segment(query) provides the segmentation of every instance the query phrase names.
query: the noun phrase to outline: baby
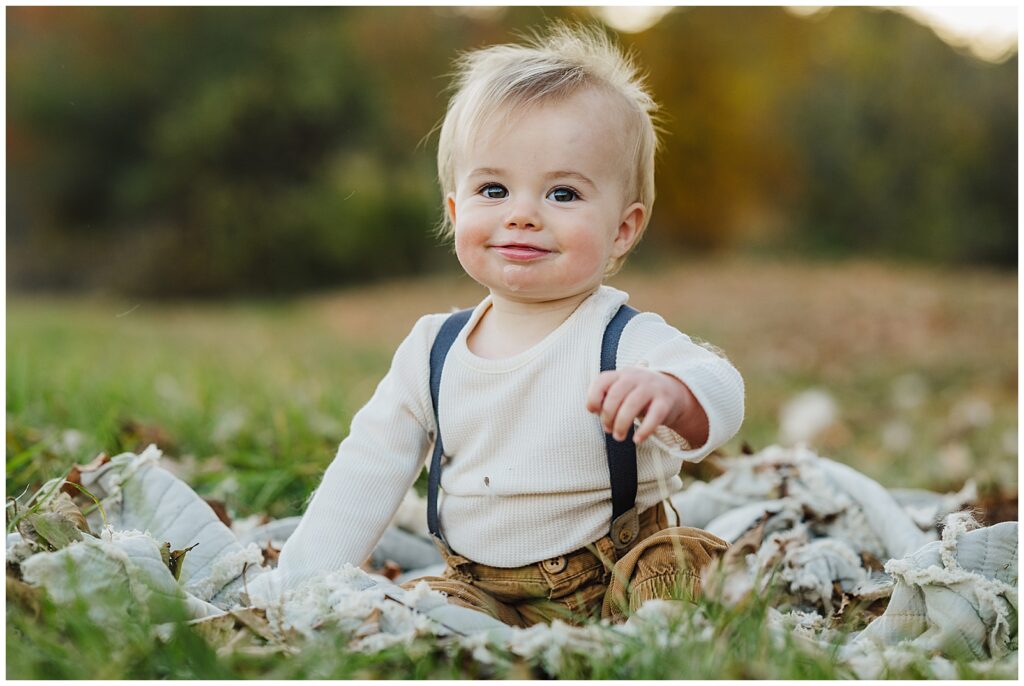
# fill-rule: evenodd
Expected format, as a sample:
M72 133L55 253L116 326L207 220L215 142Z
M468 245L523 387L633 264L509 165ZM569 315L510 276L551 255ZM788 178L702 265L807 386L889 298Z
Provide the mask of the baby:
M670 593L673 576L690 582L689 593L699 592L699 567L724 548L724 542L696 529L671 528L663 501L682 485L678 475L683 460L698 461L733 436L743 420L744 386L730 362L694 342L653 313L637 314L622 327L612 370L601 372L602 335L629 296L604 284L636 245L650 218L654 197L655 105L630 61L600 31L559 26L528 44L494 46L464 55L440 134L438 164L446 214L445 230L465 271L490 292L454 330L445 356L434 410L431 385L431 350L448 313L422 316L396 351L389 371L353 423L299 525L281 552L276 577L287 588L317 573L365 561L380 538L441 434L444 453L433 468L443 496L431 522L447 565L443 576L424 579L453 602L478 609L518 627L559 617L571 622L608 613L607 590L619 580L618 598L634 609L645 598ZM636 492L612 527L613 495L609 445L627 450L624 492Z

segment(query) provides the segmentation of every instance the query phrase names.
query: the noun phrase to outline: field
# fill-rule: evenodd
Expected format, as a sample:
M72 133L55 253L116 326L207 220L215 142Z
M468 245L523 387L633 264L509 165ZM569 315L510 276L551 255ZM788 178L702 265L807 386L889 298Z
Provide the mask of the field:
M421 314L474 304L483 293L465 277L441 276L391 282L286 301L157 304L105 298L11 297L7 304L7 496L15 496L102 452L114 454L156 442L179 474L206 496L224 501L233 518L264 513L277 517L297 514L347 431L349 421L386 370L394 348ZM799 392L818 387L832 396L839 418L811 444L822 454L846 462L885 485L951 490L974 478L987 504L981 516L989 520L1017 518L1017 274L937 269L866 262L804 264L720 260L647 271L629 267L611 283L630 292L633 306L661 313L668 322L723 349L746 378L747 419L739 435L722 449L728 455L778 442L780 409ZM332 655L328 664L309 655L244 662L218 656L188 629L177 630L168 645L157 647L141 627L128 622L117 640L92 630L85 619L46 605L32 611L8 598L8 678L99 678L463 676L459 659L426 645L418 658L399 652L376 657ZM599 665L576 667L557 676L693 677L698 675L773 678L842 676L832 666L804 658L776 656L758 629L758 608L746 608L747 615L724 617L715 659L637 659L630 674ZM768 654L761 671L749 673L752 656Z

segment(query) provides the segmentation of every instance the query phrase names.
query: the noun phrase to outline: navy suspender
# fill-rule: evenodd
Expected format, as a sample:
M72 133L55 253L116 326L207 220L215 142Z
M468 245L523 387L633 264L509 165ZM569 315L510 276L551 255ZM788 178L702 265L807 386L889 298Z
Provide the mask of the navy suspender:
M624 441L617 441L609 434L605 433L605 439L611 486L613 511L610 532L612 542L620 553L634 542L639 532L639 521L635 506L637 487L636 447L632 440L634 430L632 426ZM435 440L428 481L427 505L428 530L450 551L439 525L438 500L443 453L438 410L441 376L447 354L458 335L471 316L473 310L467 309L452 314L446 319L436 337L430 352L430 392L435 421ZM639 311L623 304L605 329L601 350L601 372L615 369L619 339L627 323Z
M637 484L636 446L633 440L634 428L631 424L624 441L616 441L610 433L605 433L605 440L610 479L613 510L610 532L611 540L617 551L621 552L632 544L639 533L639 519L635 507ZM602 341L601 356L601 372L615 370L619 340L626 324L639 312L623 304L606 328Z
M442 465L443 445L440 429L438 410L440 385L445 359L452 344L472 314L473 309L467 309L452 314L444 322L435 339L430 352L430 392L435 421L434 447L428 477L427 512L429 532L443 543L446 549L450 550L439 527L438 514L438 495Z

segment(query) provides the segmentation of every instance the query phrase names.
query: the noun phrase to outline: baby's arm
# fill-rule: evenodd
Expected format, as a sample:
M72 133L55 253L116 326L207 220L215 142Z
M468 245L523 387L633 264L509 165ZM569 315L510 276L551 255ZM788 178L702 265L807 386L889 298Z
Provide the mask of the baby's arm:
M373 396L354 417L348 437L343 440L295 531L286 542L279 557L277 576L284 587L290 587L318 573L338 569L346 563L358 565L367 558L390 522L401 501L421 470L434 426L429 397L428 360L429 348L439 320L435 317L423 317L397 350L388 373L380 383Z
M727 359L696 343L653 313L643 313L632 320L625 329L620 343L616 370L599 374L589 389L586 401L588 410L599 415L604 428L620 441L625 437L631 424L640 419L633 439L639 443L651 438L684 459L697 461L733 436L738 430L744 415L744 387L741 375Z

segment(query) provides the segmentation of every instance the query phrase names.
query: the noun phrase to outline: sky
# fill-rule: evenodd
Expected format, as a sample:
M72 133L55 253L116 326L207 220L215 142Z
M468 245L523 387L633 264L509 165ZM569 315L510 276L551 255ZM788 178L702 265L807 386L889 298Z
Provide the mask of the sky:
M919 5L911 6L889 7L893 11L902 12L933 29L940 38L949 44L967 49L980 58L991 61L999 61L1015 51L1018 39L1018 10L1016 6L983 7L973 6L967 7ZM629 32L641 31L652 26L673 8L669 6L634 6L619 7L595 7L594 11L605 21L617 30ZM831 9L819 6L804 5L786 7L789 11L799 16L808 16Z
M938 6L901 7L902 11L929 26L947 43L967 48L983 59L995 61L1005 57L1018 40L1018 7L960 7Z

